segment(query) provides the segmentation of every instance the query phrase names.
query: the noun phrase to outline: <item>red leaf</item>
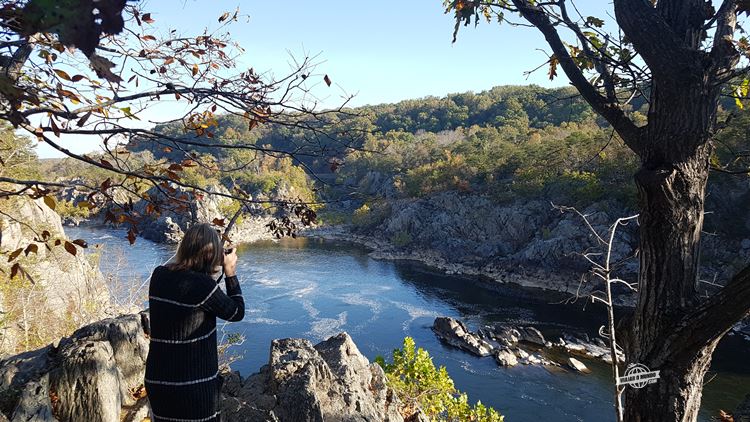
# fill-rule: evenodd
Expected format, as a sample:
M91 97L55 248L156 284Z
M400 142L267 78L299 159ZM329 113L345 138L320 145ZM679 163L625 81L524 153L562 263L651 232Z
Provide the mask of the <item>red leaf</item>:
M141 18L142 21L147 23L151 24L155 22L155 20L151 18L151 14L149 13L145 13Z
M81 239L76 239L72 241L72 243L79 246L83 248L87 248L88 246L87 242L85 240Z
M128 230L127 237L128 240L131 245L135 243L136 238L136 234L134 230L132 228Z
M219 226L224 227L225 223L225 219L214 218L213 220L213 224Z
M90 117L92 114L92 112L88 112L77 121L77 126L80 127L84 126L86 122Z
M329 85L329 88L332 84L332 82L329 76L327 74L324 76L324 80L328 87Z
M18 249L11 253L8 258L8 262L10 262L14 260L16 258L23 252L23 248L18 248Z
M67 252L74 256L77 254L77 250L75 246L75 245L68 241L65 241L64 243L64 247Z
M28 254L32 252L36 254L38 253L38 245L34 244L29 244L24 251L25 255L28 256Z

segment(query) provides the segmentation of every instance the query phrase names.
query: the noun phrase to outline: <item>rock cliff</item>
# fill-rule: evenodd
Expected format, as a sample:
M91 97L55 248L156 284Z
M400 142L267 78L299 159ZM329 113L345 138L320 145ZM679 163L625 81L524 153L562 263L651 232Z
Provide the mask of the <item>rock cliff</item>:
M79 329L71 336L41 349L0 360L0 422L6 418L12 422L82 421L99 422L141 422L148 414L148 401L142 386L148 347L148 312L103 320ZM271 345L269 362L257 373L243 379L237 372L224 374L221 411L227 422L242 421L345 421L349 422L380 421L402 422L402 418L398 411L398 398L386 384L384 373L378 365L367 361L347 334L342 333L313 346L308 340L296 339L275 340Z
M562 212L546 201L518 199L500 204L487 196L454 192L445 192L421 198L387 200L386 209L365 224L334 229L323 228L310 231L309 235L357 241L373 248L373 257L388 259L414 259L453 273L485 276L497 281L518 283L527 286L572 293L579 289L581 277L591 266L580 254L598 247L597 241L580 216L572 212ZM741 264L750 259L750 240L719 235L705 235L703 243L703 278L721 283L735 273ZM618 229L611 262L617 263L616 275L630 281L636 281L638 262L633 256L637 247L637 222ZM633 215L616 203L604 201L580 210L598 233L604 234L617 218ZM621 303L633 302L624 288L617 291ZM594 287L584 284L582 291Z
M16 197L3 202L0 217L0 252L4 257L19 248L25 248L30 244L36 245L36 252L22 253L10 264L6 258L0 261L0 269L4 272L3 285L0 289L0 311L8 316L0 328L0 355L16 352L20 348L37 347L54 338L69 334L74 328L103 318L108 310L109 296L105 283L97 265L78 248L74 257L61 246L53 246L56 240L66 238L60 217L40 199L33 200L27 197ZM17 261L28 274L28 278L16 277L12 280L7 279L10 266ZM36 242L34 238L41 239L43 230L49 232L49 251L42 242Z

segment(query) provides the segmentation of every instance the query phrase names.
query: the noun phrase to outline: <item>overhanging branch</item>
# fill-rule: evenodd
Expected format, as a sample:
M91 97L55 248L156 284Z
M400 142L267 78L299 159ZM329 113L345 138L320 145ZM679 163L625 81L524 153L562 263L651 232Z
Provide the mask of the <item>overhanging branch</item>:
M641 128L637 127L634 123L617 104L609 100L598 91L587 79L579 67L573 60L546 12L540 7L526 0L512 0L515 6L524 18L534 25L544 36L568 78L594 110L604 117L615 129L623 140L636 154L640 154L642 147L640 143L640 136Z
M734 276L729 283L695 310L684 318L683 331L689 330L689 337L694 338L698 341L702 340L704 344L716 340L722 336L738 322L750 315L750 264Z

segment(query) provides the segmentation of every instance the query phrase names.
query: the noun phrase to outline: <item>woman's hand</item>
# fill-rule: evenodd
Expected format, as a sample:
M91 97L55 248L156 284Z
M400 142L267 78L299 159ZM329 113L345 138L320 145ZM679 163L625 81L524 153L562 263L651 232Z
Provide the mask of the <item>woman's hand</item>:
M227 248L231 247L231 252L227 254L224 254L223 267L225 276L227 277L236 276L236 265L238 257L237 258L236 247L229 245Z

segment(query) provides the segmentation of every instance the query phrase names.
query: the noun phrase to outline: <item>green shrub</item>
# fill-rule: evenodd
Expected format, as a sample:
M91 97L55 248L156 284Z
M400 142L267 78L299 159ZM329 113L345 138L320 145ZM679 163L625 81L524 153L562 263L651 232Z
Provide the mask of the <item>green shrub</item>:
M72 217L89 218L89 209L85 207L81 207L74 205L72 201L61 201L56 201L55 211L62 217Z
M363 204L361 207L354 211L352 218L352 224L359 226L368 226L371 222L372 213L371 209L368 204Z
M469 404L467 395L457 390L445 367L436 368L428 352L421 348L417 349L414 340L410 337L406 337L403 344L403 348L393 350L393 363L386 363L383 357L377 357L376 361L385 371L389 386L395 390L402 404L401 412L405 419L412 416L420 409L433 421L456 422L474 421L479 422L503 422L503 417L497 411L478 402L474 407Z
M231 199L233 200L228 200L220 201L218 207L218 211L227 219L226 223L228 224L230 219L235 215L240 208L241 204L239 201ZM237 225L241 225L243 221L243 214L245 213L240 213L235 223Z
M324 207L318 214L318 223L325 225L330 226L346 224L350 222L349 214L345 212L331 210Z

